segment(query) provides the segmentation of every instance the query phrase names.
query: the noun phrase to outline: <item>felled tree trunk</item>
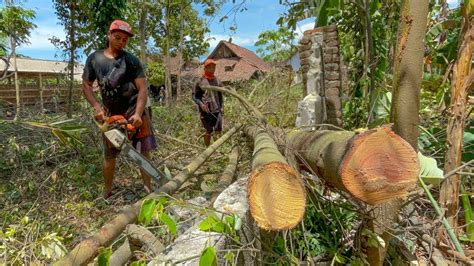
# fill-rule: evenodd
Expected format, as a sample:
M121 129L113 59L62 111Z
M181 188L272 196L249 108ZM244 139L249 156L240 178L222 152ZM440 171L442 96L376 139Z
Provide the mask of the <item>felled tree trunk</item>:
M92 236L84 240L75 246L73 250L55 264L59 266L68 265L85 265L94 259L97 253L99 247L105 247L110 245L114 239L118 237L123 231L127 225L136 221L142 203L144 199L153 198L157 198L164 193L170 194L177 190L216 150L221 145L230 138L233 134L237 132L238 127L234 127L227 132L220 138L211 145L189 164L177 175L163 186L159 188L156 192L150 194L146 197L127 208L114 218L106 223L99 231Z
M306 195L303 182L298 172L293 169L286 161L279 151L272 138L261 128L254 126L244 127L244 132L254 140L254 149L252 163L252 171L249 177L248 186L248 201L251 214L258 226L263 229L271 231L290 229L296 226L302 219L304 214Z
M223 172L217 184L214 189L210 202L213 203L221 192L225 190L230 184L231 186L232 181L234 178L237 167L239 157L240 153L240 150L238 146L234 146L229 156L229 162L227 166Z
M325 130L319 131L296 131L288 134L292 149L297 153L301 163L333 186L347 192L357 199L371 205L377 204L391 199L403 197L416 183L419 169L417 155L410 144L397 135L388 127L381 127L358 134L354 132Z

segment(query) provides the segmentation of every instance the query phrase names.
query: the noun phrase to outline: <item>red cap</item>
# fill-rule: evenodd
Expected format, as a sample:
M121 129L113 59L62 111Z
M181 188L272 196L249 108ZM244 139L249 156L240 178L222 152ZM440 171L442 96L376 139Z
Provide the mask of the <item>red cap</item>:
M207 59L206 61L205 59L204 65L205 67L211 64L212 64L216 65L216 61L215 61L212 59Z
M120 20L114 20L111 24L109 28L109 30L110 32L118 30L123 32L127 34L131 37L134 36L134 35L130 26L127 22Z

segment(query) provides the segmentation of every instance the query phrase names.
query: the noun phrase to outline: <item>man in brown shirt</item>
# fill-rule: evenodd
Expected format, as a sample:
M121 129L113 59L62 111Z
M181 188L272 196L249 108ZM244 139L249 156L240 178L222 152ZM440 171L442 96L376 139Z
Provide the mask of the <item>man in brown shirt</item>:
M222 131L223 101L223 96L221 92L204 90L200 87L205 86L221 86L221 82L214 76L216 66L216 62L211 59L207 59L204 63L204 75L196 81L193 86L193 95L192 93L193 100L199 107L201 122L206 131L205 133L204 140L206 146L210 145L211 136L214 131L214 139L217 139Z

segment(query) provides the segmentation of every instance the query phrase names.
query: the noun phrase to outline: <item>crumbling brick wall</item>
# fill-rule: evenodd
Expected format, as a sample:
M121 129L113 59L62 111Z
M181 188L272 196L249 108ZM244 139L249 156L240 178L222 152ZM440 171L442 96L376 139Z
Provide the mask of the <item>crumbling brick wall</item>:
M300 41L299 51L301 64L301 68L304 87L304 97L310 96L316 99L316 116L315 120L316 124L320 124L324 123L331 124L342 127L342 115L341 96L343 76L341 74L341 59L339 51L339 44L337 32L337 27L334 25L327 26L305 31L303 36Z

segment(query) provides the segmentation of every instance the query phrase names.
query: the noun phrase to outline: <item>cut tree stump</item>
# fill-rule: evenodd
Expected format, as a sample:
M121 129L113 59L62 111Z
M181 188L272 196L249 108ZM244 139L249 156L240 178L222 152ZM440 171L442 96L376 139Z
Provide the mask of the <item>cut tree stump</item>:
M385 126L359 133L344 131L332 131L328 130L314 131L295 131L288 134L291 147L297 154L297 158L303 166L314 172L328 183L337 188L346 191L356 198L368 204L373 205L404 196L416 185L419 169L417 155L410 144L394 133L389 126Z
M290 229L296 226L302 219L305 211L306 203L306 194L303 181L298 172L291 167L279 151L272 138L261 128L254 126L246 126L243 131L254 140L254 147L252 163L252 171L250 174L248 184L248 201L251 214L258 226L263 229L271 231Z

